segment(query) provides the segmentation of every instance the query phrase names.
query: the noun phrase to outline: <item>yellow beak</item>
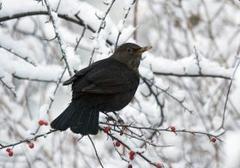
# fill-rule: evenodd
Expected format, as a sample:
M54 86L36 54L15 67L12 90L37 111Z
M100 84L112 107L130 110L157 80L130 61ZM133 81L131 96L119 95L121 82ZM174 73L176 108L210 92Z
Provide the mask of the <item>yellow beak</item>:
M146 47L142 47L136 51L139 53L142 53L151 49L153 47L151 46L144 46Z

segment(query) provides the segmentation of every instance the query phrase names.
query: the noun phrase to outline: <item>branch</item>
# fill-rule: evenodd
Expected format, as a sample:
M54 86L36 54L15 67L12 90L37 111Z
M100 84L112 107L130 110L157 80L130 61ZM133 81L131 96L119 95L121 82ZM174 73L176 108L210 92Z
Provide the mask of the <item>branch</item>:
M0 77L0 80L3 85L4 86L12 93L14 97L16 97L16 93L14 89L12 89L14 88L10 86L1 79L5 77Z
M185 73L179 74L181 73L177 74L179 73L164 72L154 72L153 70L153 74L157 75L168 76L183 77L195 77L193 78L197 77L206 78L206 77L215 78L220 78L228 80L231 80L231 77L225 75L221 75L207 74L201 73L203 74L191 74Z
M96 155L101 167L104 168L104 167L101 161L96 148L94 143L90 136L88 134L88 137L94 149Z
M233 82L234 78L238 68L239 68L240 62L240 58L237 58L236 63L236 65L232 74L232 75L228 88L225 102L224 103L224 109L222 118L221 127L220 125L219 129L224 128L225 121L226 111L228 101L230 92ZM237 53L237 57L239 55L240 51L240 45L239 45Z
M0 144L0 150L10 147L14 147L23 143L27 143L33 140L35 141L36 140L41 137L45 137L44 138L48 135L54 132L59 131L57 130L49 130L48 132L36 135L34 137L21 140L17 142L11 144L5 145Z
M121 28L118 33L117 38L115 44L115 50L117 48L119 39L122 33L122 30L123 26L125 23L131 9L134 4L135 4L136 0L133 0L133 1L126 11L123 18ZM137 7L136 8L137 4L136 3L135 8L136 6L135 10ZM134 35L135 36L136 36L135 32Z
M150 80L142 76L141 77L141 78L148 87L150 89L151 87L149 86L152 86L156 88L156 89L161 91L162 92L163 92L168 96L177 102L182 106L184 110L189 111L187 112L192 113L192 110L190 109L185 105L184 105L182 100L180 100L171 94L166 90L161 88L155 84ZM151 90L150 91L152 94Z
M37 65L32 61L28 59L30 58L27 56L22 56L16 52L14 50L4 46L0 45L0 49L1 48L11 53L17 57L32 65L35 66Z
M29 77L23 77L19 75L14 73L15 74L12 74L13 77L20 80L27 80L37 82L41 82L52 83L56 83L57 81L58 80L54 80L48 79L50 80L46 79L41 79Z
M53 27L58 41L60 48L61 48L62 58L64 61L66 65L69 75L72 76L72 73L70 69L69 64L67 60L66 50L65 50L66 48L64 47L66 47L63 40L62 39L62 38L57 26L57 18L59 18L54 16L55 12L53 12L48 1L49 0L44 0L48 11L48 13L52 22ZM57 14L56 15L57 17Z
M112 123L114 124L104 122L100 122L100 124L112 126L116 126L125 128L128 127L126 128L131 128L141 130L148 130L160 132L166 132L183 133L187 133L193 135L197 134L202 135L204 135L210 138L211 137L213 137L219 140L220 141L222 141L219 137L223 135L226 132L223 132L219 134L216 135L209 133L201 131L188 130L184 129L177 129L173 131L168 127L166 128L161 128L147 127L137 126L126 124L120 124Z
M112 140L117 140L118 141L125 147L129 150L131 150L131 147L126 144L118 138L111 134L112 133L106 132L108 136L112 138ZM156 167L157 167L157 164L153 162L141 153L137 152L136 154L138 155L147 162L152 165ZM103 130L103 128L99 127L100 130Z
M57 91L61 82L65 72L67 68L68 67L65 67L61 75L56 83L56 85L55 89L53 93L53 95L51 95L50 100L50 102L47 110L47 114L49 114L51 108L54 101L54 98Z
M164 114L163 107L164 109L164 104L160 102L159 97L158 99L159 93L154 91L152 87L154 85L151 83L145 78L141 76L141 78L147 86L150 93L151 94L153 95L155 100L157 104L160 108L161 118L160 123L158 125L159 127L162 126L162 125L164 121Z
M116 0L112 0L103 17L101 18L97 17L102 20L101 21L101 22L99 26L97 31L94 33L96 33L96 37L94 38L98 39L99 37L99 35L102 29L104 29L106 25L106 20L105 20L111 9L115 1ZM92 63L94 54L96 49L95 46L91 54L91 56L89 61L89 65Z
M6 21L12 20L14 19L18 19L24 17L32 16L37 15L48 15L48 11L35 10L37 11L33 11L21 12L17 13L7 16L0 17L0 23ZM78 25L81 26L85 27L92 32L95 33L96 30L94 28L89 25L84 23L84 22L81 18L77 19L73 17L66 15L68 14L62 13L57 13L57 16L60 18L73 23ZM110 45L111 45L114 43L109 40L105 41Z
M174 76L181 77L209 77L216 78L231 79L231 75L233 70L232 68L226 68L213 61L206 58L199 53L194 52L196 53L194 54L193 52L190 56L178 59L177 60L169 59L162 57L158 57L150 53L149 54L145 59L146 65L144 66L150 67L153 72L154 75ZM199 60L201 64L201 68L199 62ZM200 57L201 55L201 59L200 61Z
M87 27L85 25L84 27L80 37L77 42L76 47L75 45L74 51L76 52L81 40L82 40L83 37L86 31ZM77 15L76 17L78 17L80 19Z

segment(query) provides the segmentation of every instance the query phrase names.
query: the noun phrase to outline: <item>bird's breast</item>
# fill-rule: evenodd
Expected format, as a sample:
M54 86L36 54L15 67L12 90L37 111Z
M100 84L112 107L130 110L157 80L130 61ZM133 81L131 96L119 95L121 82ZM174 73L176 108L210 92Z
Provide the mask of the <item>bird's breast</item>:
M131 91L125 93L121 93L112 95L109 95L105 96L103 101L101 105L101 111L103 111L108 112L121 110L123 108L128 105L133 98L137 88L135 90L131 90Z

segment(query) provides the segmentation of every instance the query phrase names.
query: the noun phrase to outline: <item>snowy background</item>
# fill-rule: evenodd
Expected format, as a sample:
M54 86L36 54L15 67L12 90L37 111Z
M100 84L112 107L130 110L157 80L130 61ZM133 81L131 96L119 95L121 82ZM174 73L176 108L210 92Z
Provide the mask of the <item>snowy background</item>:
M94 168L98 167L111 168L149 168L153 167L178 168L240 168L240 67L240 4L238 0L136 0L36 0L0 0L0 150L0 167L7 168L53 167ZM70 131L60 132L53 132L48 124L66 108L71 98L71 86L63 87L61 83L74 74L74 70L80 70L93 62L110 56L116 46L126 42L133 42L143 46L150 45L154 47L148 52L144 53L140 68L141 81L135 97L129 105L122 110L118 112L119 116L112 113L107 116L102 114L100 118L101 126L106 132L101 131L95 136L81 138L81 135L74 134ZM134 158L129 157L131 152L135 153ZM39 125L43 120L46 125Z

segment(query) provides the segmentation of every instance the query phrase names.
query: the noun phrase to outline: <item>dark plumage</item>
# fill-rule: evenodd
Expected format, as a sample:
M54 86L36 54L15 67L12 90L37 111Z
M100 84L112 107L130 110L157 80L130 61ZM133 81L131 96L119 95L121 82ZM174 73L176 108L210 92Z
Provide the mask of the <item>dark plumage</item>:
M69 128L75 133L81 133L82 135L93 134L98 134L98 124L99 112L108 112L120 110L130 102L134 95L139 84L139 76L138 69L142 53L151 47L141 47L135 44L129 43L125 43L116 49L112 56L94 63L88 67L81 70L68 80L63 83L63 85L67 85L72 84L72 101L62 114L61 114L51 123L51 127L58 130L65 130Z

